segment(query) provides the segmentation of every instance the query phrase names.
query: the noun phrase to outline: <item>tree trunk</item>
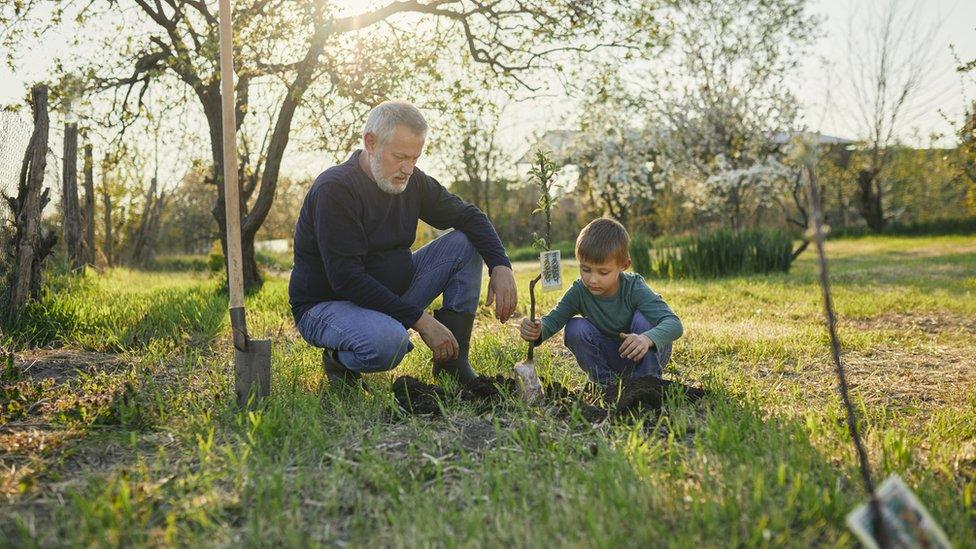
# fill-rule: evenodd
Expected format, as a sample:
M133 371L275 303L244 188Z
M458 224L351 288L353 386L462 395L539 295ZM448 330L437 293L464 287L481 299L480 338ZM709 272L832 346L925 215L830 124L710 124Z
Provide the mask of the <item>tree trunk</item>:
M212 178L217 188L217 197L212 207L211 212L218 224L218 232L225 265L225 274L227 271L227 233L223 178L222 133L221 102L219 92L213 92L201 96L210 133L213 168ZM262 282L255 260L254 237L256 230L251 234L244 228L246 209L243 201L244 193L240 193L241 200L242 240L242 258L243 280L245 290L249 290L260 286ZM241 120L237 119L239 130ZM213 88L218 89L219 81ZM244 179L239 177L239 182ZM262 176L262 188L264 184Z
M486 177L484 190L485 212L486 216L491 220L491 187L492 183L490 179Z
M85 204L83 220L84 221L85 247L85 259L88 264L94 266L95 262L95 198L93 182L93 152L91 144L86 144L84 148L84 172Z
M840 213L839 219L840 223L840 227L842 230L846 228L848 224L847 213L847 203L844 197L843 192L843 185L838 182L837 193L838 205Z
M883 230L885 222L882 206L882 193L880 181L880 172L876 169L868 169L859 171L857 180L860 192L859 209L869 228L874 232L879 233Z
M63 229L68 258L72 269L82 269L86 261L82 250L81 215L78 195L77 174L77 142L77 127L74 123L65 124L64 137L64 149L62 187L62 199Z
M791 263L797 259L808 247L810 243L809 239L804 238L796 249L792 252L790 261Z
M156 177L152 177L149 188L145 195L145 201L139 225L131 239L133 243L131 254L131 260L132 264L140 266L145 266L145 249L147 238L147 229L151 223L151 217L154 210L154 203L158 181Z
M151 264L155 254L155 246L158 240L160 226L167 195L163 192L156 196L157 180L154 176L146 199L146 203L136 238L133 239L135 243L132 260L135 265L145 267Z
M22 163L16 199L6 197L14 216L15 230L11 250L11 267L9 273L5 316L8 321L14 321L22 308L41 286L40 276L42 263L53 247L57 237L52 234L42 235L41 214L49 199L47 191L42 189L48 146L49 122L47 107L48 87L39 84L32 89L32 105L34 117L34 129Z
M741 185L743 184L741 177L732 189L729 198L732 208L730 220L732 230L736 233L739 233L741 229L741 210L742 196L740 192Z
M108 268L113 266L113 246L112 203L108 185L109 178L107 176L108 165L109 165L107 154L103 163L102 174L102 190L104 234L103 251Z
M167 201L167 196L165 192L161 192L155 201L154 207L148 228L144 248L144 256L142 260L145 265L151 264L155 256L155 249L158 242L161 231L161 224Z
M252 231L242 230L241 234L242 244L242 254L243 276L245 283L252 280L252 288L258 288L262 282L261 276L257 266L256 259L255 244L257 229Z

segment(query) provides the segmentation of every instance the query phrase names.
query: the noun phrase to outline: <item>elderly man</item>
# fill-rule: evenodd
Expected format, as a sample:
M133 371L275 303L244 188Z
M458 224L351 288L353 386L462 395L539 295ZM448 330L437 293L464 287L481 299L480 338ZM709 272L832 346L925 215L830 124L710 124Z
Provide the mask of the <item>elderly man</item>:
M511 266L502 244L490 221L479 209L462 201L416 167L425 143L428 126L421 112L408 102L392 101L380 104L369 113L364 129L363 149L355 151L347 161L320 174L305 197L295 229L294 264L289 286L290 305L300 333L312 345L323 349L323 366L330 383L361 384L361 374L390 370L413 348L407 330L415 329L433 353L435 375L446 374L463 383L477 377L467 358L475 312L479 301L483 262L488 266L490 277L486 304L495 303L495 317L504 323L516 307L516 288ZM439 229L455 228L411 254L419 219ZM441 307L430 316L424 309L440 294L444 294Z

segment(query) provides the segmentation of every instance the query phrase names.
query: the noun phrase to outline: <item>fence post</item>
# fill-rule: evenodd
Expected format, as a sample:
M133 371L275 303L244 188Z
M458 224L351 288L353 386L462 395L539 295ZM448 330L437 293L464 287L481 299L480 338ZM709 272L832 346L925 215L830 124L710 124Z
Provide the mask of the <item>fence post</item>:
M83 220L84 220L85 236L85 261L90 265L95 266L95 201L93 181L93 155L92 144L85 144L84 151L84 172L85 204Z
M64 131L64 149L62 187L62 208L64 237L69 261L73 269L80 269L85 264L81 248L82 243L81 234L80 209L78 196L77 175L77 154L78 134L77 125L73 123L66 123Z
M43 85L37 85L32 90L32 104L34 119L34 129L22 162L17 198L6 198L15 219L15 232L11 250L12 260L8 280L7 306L4 317L12 323L17 317L20 310L31 296L36 294L40 287L40 265L53 247L57 239L55 234L42 234L41 212L49 200L48 192L43 187L49 133L48 100L48 87Z

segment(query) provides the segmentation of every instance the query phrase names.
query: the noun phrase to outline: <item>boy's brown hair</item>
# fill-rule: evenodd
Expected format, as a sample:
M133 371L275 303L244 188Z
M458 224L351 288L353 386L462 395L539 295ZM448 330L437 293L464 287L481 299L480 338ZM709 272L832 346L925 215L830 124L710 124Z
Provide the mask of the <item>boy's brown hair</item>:
M619 263L624 263L629 260L629 236L627 231L621 223L609 218L600 218L591 222L581 230L576 241L575 250L575 255L578 260L598 264L602 264L610 260L615 260Z

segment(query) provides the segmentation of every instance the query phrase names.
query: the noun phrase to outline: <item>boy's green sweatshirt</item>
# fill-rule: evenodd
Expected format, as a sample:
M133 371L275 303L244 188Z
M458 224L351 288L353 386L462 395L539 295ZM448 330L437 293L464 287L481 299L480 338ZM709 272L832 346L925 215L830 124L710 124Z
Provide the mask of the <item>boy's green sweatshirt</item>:
M619 340L619 333L629 333L634 311L640 311L653 327L644 333L659 347L669 344L681 336L684 330L680 320L658 294L654 293L639 274L628 272L621 272L619 290L615 295L607 297L594 296L578 278L567 291L553 310L542 318L542 331L537 345L560 331L573 316L580 315L588 319L605 335Z

